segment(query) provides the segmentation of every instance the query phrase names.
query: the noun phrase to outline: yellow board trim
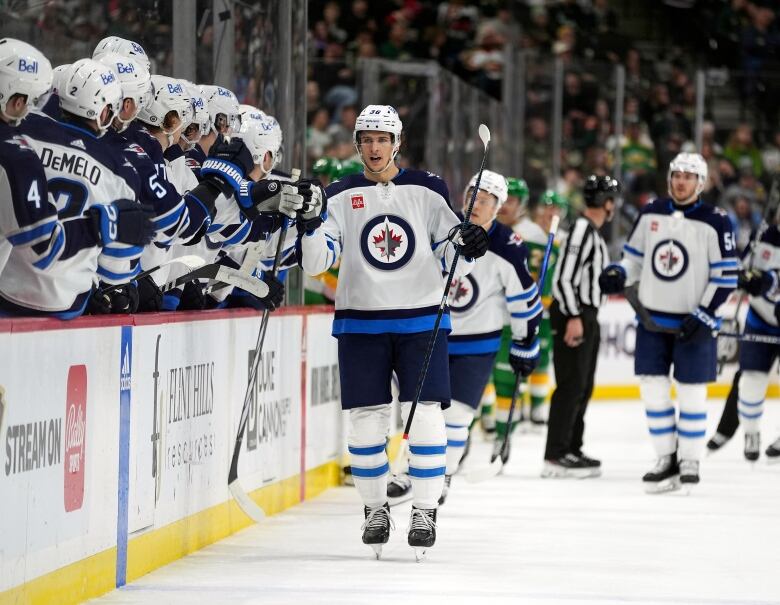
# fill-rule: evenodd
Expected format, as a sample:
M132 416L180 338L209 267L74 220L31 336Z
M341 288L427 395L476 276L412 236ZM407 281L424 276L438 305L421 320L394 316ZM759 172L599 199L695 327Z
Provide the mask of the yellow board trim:
M128 583L154 570L228 536L248 526L251 522L232 499L225 502L155 530L130 538L128 545L127 566L127 579ZM116 580L116 547L107 550L34 579L0 594L0 605L31 605L55 603L59 605L77 604L115 589ZM270 515L276 514L300 502L300 474L259 489L248 495ZM327 489L338 485L340 469L338 462L332 461L307 471L305 475L305 488L306 500L315 497Z
M639 387L638 384L625 384L623 385L598 385L594 387L592 398L593 401L603 401L633 399L640 399ZM714 383L708 385L708 389L707 393L709 398L726 398L731 387L731 384L723 383ZM776 398L780 397L780 384L773 383L768 386L766 398ZM499 409L508 409L512 398L498 396L497 403ZM673 386L672 393L674 397L675 391Z

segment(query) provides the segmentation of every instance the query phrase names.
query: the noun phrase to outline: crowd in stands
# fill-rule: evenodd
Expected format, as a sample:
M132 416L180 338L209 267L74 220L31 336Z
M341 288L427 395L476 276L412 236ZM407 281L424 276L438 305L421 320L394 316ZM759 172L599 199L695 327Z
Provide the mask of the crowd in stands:
M706 199L727 209L739 224L758 221L780 162L780 129L777 99L780 95L780 8L774 0L680 0L638 4L627 0L526 0L481 2L420 0L312 0L308 2L307 153L309 166L324 156L343 161L354 156L351 133L360 103L359 60L376 57L393 60L432 60L498 100L501 96L506 47L523 49L525 58L526 114L522 173L535 200L550 185L575 198L587 174L622 174L626 201L637 208L665 190L667 161L681 150L694 148L696 111L695 69L709 69L702 150L711 170ZM58 51L80 57L105 34L138 39L149 51L159 73L171 73L171 3L151 0L92 2L85 0L11 0L6 3L23 24ZM236 2L233 10L238 81L234 89L241 101L263 107L259 83L266 76L273 17L262 3ZM564 64L561 174L552 175L553 65L556 58ZM213 25L201 18L212 2L199 1L198 81L212 80ZM621 137L615 137L615 65L625 67L625 99ZM713 106L734 103L733 120L717 120ZM631 12L642 11L643 29L638 34L627 26ZM382 99L390 104L411 93L407 88L389 86L399 99Z

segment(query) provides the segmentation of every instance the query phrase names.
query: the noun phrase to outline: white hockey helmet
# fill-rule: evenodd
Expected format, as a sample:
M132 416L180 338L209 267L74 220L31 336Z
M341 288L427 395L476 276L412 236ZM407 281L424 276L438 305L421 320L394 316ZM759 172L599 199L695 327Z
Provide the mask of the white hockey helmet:
M498 173L486 169L483 170L479 185L479 189L487 192L497 198L497 208L507 201L508 194L508 186L505 177ZM464 203L469 204L468 192L476 185L478 174L474 174L464 191Z
M671 182L673 172L691 173L697 175L698 179L698 183L694 195L689 201L696 200L703 190L707 181L708 173L707 163L701 155L697 153L684 152L679 154L670 162L667 175L667 183L670 194L672 190Z
M164 125L166 116L171 112L175 112L181 121L182 127L186 127L187 122L191 114L190 102L181 81L167 76L153 75L151 79L152 90L150 99L139 112L138 119L147 124L162 129L166 135L170 135L175 129L166 132Z
M201 137L207 135L210 129L210 116L208 110L208 105L201 92L199 87L192 83L187 81L182 81L184 84L185 92L190 104L188 111L188 125L198 126L197 135L191 134L189 139L185 134L184 128L180 136L187 146L187 150L192 150L199 141Z
M100 41L97 45L93 53L93 59L97 59L105 54L111 53L115 53L123 56L130 57L143 64L148 72L151 72L151 61L141 45L135 42L116 36L108 36Z
M394 155L400 145L400 139L402 131L402 123L396 109L389 105L367 105L360 113L356 120L353 135L353 139L356 146L359 146L359 133L363 131L372 131L387 132L393 134Z
M123 97L121 85L115 72L108 66L91 59L80 59L71 65L70 69L66 69L58 90L60 106L63 111L91 120L96 120L100 137L104 134L111 123L120 110ZM105 123L101 123L101 114L108 105L110 113Z
M233 136L242 139L252 155L254 164L260 166L265 176L279 163L281 156L282 135L277 121L269 116L262 120L250 120L242 121L240 131ZM272 161L271 165L266 171L263 165L266 152L270 152Z
M11 38L2 38L0 42L0 112L4 118L13 124L18 124L25 116L31 106L42 107L50 93L53 77L53 73L50 62L42 53L32 46L22 41ZM27 96L27 109L19 118L12 118L5 112L9 99L16 94Z
M239 104L236 95L231 91L223 87L210 85L202 85L201 91L208 104L208 108L211 119L211 127L215 133L219 134L218 125L220 113L223 117L224 122L234 134L239 131L241 123ZM232 133L229 131L223 134L228 135Z
M130 98L136 103L136 114L126 121L117 114L117 119L122 125L121 131L125 130L130 123L137 117L144 104L149 102L151 98L151 77L148 70L143 63L131 57L120 55L116 53L104 53L96 61L112 68L118 76L124 99Z
M61 87L62 88L69 75L72 64L63 64L53 68L52 92L58 94Z
M263 120L266 118L266 114L262 111L256 107L251 105L245 104L239 104L239 112L241 119L242 126L245 121L254 120Z

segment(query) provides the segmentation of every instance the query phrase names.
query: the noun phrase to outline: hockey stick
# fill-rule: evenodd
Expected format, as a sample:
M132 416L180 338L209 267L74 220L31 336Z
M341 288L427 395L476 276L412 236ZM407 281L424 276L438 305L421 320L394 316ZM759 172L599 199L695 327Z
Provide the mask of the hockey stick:
M400 446L393 464L393 472L397 474L401 471L407 454L409 434L416 408L420 398L422 389L427 373L444 311L460 254L459 246L456 246L451 267L446 282L431 335L427 347L422 368L418 378L415 393L404 430ZM460 232L461 236L469 221L473 208L483 172L485 167L490 139L490 132L486 124L479 124L478 133L484 147L484 151L479 171L463 221L460 226Z
M477 483L498 475L503 468L505 454L508 447L512 426L512 422L521 382L523 376L518 372L515 380L512 398L510 405L505 433L499 453L489 466L471 471L466 476L467 481L471 483ZM540 300L543 290L554 238L556 234L560 219L557 215L553 216L538 281L537 280Z
M189 282L201 279L207 279L225 282L229 285L235 286L247 291L259 298L265 297L268 293L268 287L260 280L248 273L245 273L238 269L215 263L210 263L168 282L161 289L163 293L179 287Z
M244 513L254 521L258 522L266 516L265 511L251 499L241 485L238 479L238 462L248 418L250 402L255 383L270 314L270 310L266 308L263 312L260 329L259 330L241 414L228 476L228 489L235 500ZM284 241L288 227L288 220L284 218L276 251L273 267L269 273L272 277L276 275L284 245Z
M188 269L196 269L205 265L205 260L198 256L194 255L184 255L179 257L167 260L152 268L141 272L131 279L136 280L141 279L155 272L161 268L168 265L177 263L185 265ZM111 285L103 289L102 293L109 293L126 285L126 283Z
M624 289L624 296L638 316L644 328L651 332L671 334L672 335L678 335L681 331L677 328L667 327L659 325L653 318L650 313L638 298L638 292L636 283ZM780 345L780 337L776 336L750 333L720 332L716 332L715 337L732 338L742 342L753 342L774 345Z

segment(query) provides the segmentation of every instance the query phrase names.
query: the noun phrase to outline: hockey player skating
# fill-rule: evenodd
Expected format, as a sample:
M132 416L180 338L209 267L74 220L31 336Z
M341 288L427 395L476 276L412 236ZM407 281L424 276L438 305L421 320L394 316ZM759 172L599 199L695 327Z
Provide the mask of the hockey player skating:
M680 483L690 486L699 483L699 463L704 446L707 384L716 378L716 332L720 322L715 312L737 285L738 264L735 237L726 213L701 201L699 197L707 178L707 166L700 154L680 153L670 164L667 178L670 197L656 200L645 207L634 225L624 249L622 262L608 266L600 276L599 283L604 293L619 293L628 284L639 280L639 298L658 325L679 330L677 334L651 332L641 323L636 330L635 371L640 380L640 393L645 406L650 435L658 458L656 466L642 478L649 493L678 488ZM679 402L679 419L671 399L669 371L673 367Z
M458 277L473 269L473 259L485 254L489 242L485 230L476 225L468 225L460 238L458 218L450 207L447 186L438 176L418 170L398 169L394 160L401 144L402 124L397 112L391 106L369 105L358 116L353 139L365 168L364 174L345 177L329 186L327 219L320 228L302 233L298 244L300 264L308 275L320 275L341 258L333 333L337 337L343 408L349 412L350 426L348 440L353 478L364 504L363 542L372 546L378 555L389 538L391 520L386 492L389 465L385 446L390 426L391 372L398 375L403 415L408 414L443 292L442 265L449 266L458 244L465 259L458 267ZM444 487L446 436L442 406L449 406L450 392L446 336L451 324L446 314L436 341L409 437L409 472L414 496L407 543L416 548L430 548L435 541L437 503Z
M490 377L499 346L505 317L509 317L511 334L509 361L512 371L526 377L533 371L539 357L538 328L542 313L542 305L537 286L529 272L527 264L528 251L521 238L508 227L496 221L496 213L507 198L507 183L502 175L485 169L481 178L470 222L481 226L487 233L490 241L488 252L479 260L471 273L452 284L449 296L453 327L449 337L449 356L452 405L444 411L447 431L447 446L445 484L440 503L446 498L452 476L457 470L464 452L470 424L476 414L481 396ZM465 204L469 200L478 178L475 174L464 193Z

